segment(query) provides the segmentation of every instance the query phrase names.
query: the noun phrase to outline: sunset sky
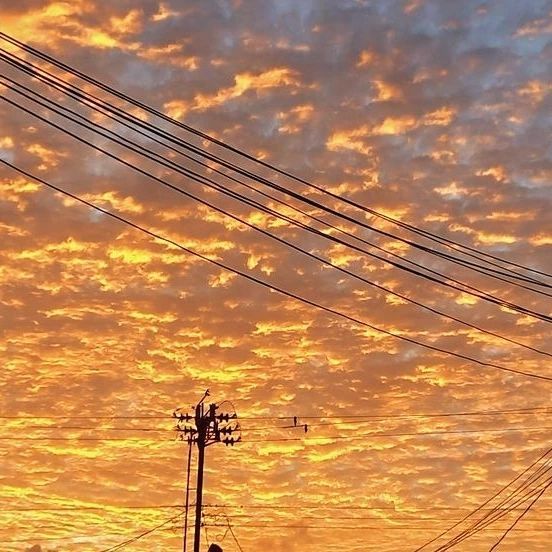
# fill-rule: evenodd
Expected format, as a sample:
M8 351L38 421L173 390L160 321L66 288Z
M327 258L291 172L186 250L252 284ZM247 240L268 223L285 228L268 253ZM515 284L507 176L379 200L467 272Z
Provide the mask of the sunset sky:
M419 277L384 262L396 258L354 240L355 236L479 290L546 316L552 316L552 280L537 272L517 271L548 285L526 290L420 251L396 237L457 254L342 201L337 195L438 235L544 273L552 272L551 116L552 6L548 0L208 0L200 1L0 0L0 30L172 117L334 194L328 195L191 134L39 60L0 38L0 47L198 147L256 173L296 194L295 198L251 184L347 232L349 242L381 256L381 261L238 202L64 120L6 87L5 76L167 158L333 236L343 235L195 164L78 103L1 61L0 101L0 159L214 261L217 266L78 203L3 164L0 173L0 550L10 552L100 552L177 517L124 550L181 551L180 509L186 484L187 444L177 440L171 412L190 409L209 388L211 400L241 418L242 442L232 448L218 444L207 449L203 544L220 541L225 551L411 551L456 522L518 475L550 447L552 373L549 322ZM550 551L552 491L547 492L500 546L500 551ZM231 218L125 166L36 118L34 112L235 217ZM486 552L516 517L508 516L453 549ZM221 267L226 266L351 318L333 314L257 284ZM493 336L423 309L393 292L491 332ZM324 264L271 238L272 234L334 264ZM347 221L313 207L318 202L349 217ZM310 429L292 428L294 415ZM457 356L420 347L415 340ZM346 270L381 286L375 289ZM478 415L422 416L482 412Z

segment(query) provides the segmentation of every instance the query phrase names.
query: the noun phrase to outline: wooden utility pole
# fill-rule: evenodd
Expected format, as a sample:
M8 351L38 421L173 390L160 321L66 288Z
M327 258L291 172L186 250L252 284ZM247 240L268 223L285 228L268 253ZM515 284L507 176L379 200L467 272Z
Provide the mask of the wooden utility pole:
M203 482L205 453L205 449L207 445L207 430L209 422L204 418L204 412L203 403L196 405L195 419L197 434L196 442L198 449L197 482L196 487L196 501L195 518L194 541L194 552L200 552L201 522L202 508Z
M176 410L173 415L177 420L177 429L182 439L191 444L195 443L198 448L197 476L195 514L194 543L194 552L200 552L202 517L202 505L204 477L205 449L210 445L217 443L223 443L227 446L231 446L240 441L241 437L234 438L232 434L240 431L239 423L235 422L237 417L236 413L216 414L219 407L216 403L210 404L207 412L204 403L205 399L210 395L208 389L195 407L195 415L184 414ZM184 539L184 550L186 550L186 540L187 536L185 530ZM225 435L222 439L220 434Z

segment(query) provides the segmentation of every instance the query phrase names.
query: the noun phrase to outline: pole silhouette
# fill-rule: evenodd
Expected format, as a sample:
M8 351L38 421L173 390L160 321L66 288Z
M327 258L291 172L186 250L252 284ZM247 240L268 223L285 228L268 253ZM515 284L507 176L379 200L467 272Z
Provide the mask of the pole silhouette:
M195 519L194 534L194 545L193 552L200 552L202 519L202 510L204 479L205 451L207 447L216 443L222 443L230 447L241 440L240 436L234 438L233 433L240 431L240 426L236 421L237 413L217 413L219 406L215 403L210 404L206 410L204 402L209 395L208 389L195 407L193 416L187 413L183 414L178 408L172 415L177 421L176 429L180 436L181 440L188 442L191 448L193 444L197 444L198 454L196 489ZM186 551L187 541L187 521L185 524L183 550Z

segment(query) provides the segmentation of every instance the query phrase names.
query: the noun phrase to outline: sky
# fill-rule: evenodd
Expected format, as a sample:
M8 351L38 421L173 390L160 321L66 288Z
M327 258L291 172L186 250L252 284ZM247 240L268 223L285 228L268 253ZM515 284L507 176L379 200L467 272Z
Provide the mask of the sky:
M0 549L8 551L99 552L172 519L180 510L158 507L184 503L188 446L177 439L171 414L177 408L187 411L210 389L210 400L240 417L242 442L232 448L217 444L207 449L203 542L221 542L224 550L412 551L483 502L540 456L550 444L549 410L470 416L398 418L403 415L551 408L551 383L418 346L284 296L98 213L3 165L0 169L0 408ZM549 273L552 259L550 171L551 8L550 1L416 0L99 1L0 0L0 30L191 126L339 196L482 251ZM424 310L392 294L399 294L539 350L550 351L546 322L424 279L244 205L66 122L64 126L154 175L248 222L249 227L122 164L36 119L61 120L1 85L2 95L30 109L26 112L0 101L0 158L219 263L400 336L513 370L552 376L548 357ZM550 298L432 257L401 241L303 205L307 211L385 249L516 304L551 315ZM303 197L318 201L383 232L428 243L392 224L238 156L88 85L84 88L179 137L250 169ZM501 545L500 550L536 552L548 550L551 501L548 493ZM2 63L1 73L190 168L196 166ZM179 518L126 548L130 550L181 550L181 522ZM512 522L512 516L468 540L461 550L486 551ZM265 235L286 239L333 263L325 265ZM334 267L357 273L390 291L384 292ZM0 39L0 47L35 63L34 59ZM81 87L84 83L55 69L54 73Z

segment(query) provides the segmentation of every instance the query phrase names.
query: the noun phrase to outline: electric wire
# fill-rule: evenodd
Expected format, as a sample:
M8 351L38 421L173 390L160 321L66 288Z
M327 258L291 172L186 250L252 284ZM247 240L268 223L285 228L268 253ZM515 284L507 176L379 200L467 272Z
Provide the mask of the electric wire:
M162 523L148 530L141 533L114 546L103 549L99 552L113 552L121 549L147 536L171 523L175 522L183 514L179 513L179 514L170 518L166 520Z
M234 532L233 527L231 523L229 517L227 520L228 524L228 528L234 540L234 541L238 548L240 552L244 552L242 547L237 538L237 537Z
M530 510L543 495L546 491L552 484L552 478L548 483L533 500L519 516L515 520L512 524L504 533L499 539L488 551L491 552L496 549L497 549L500 544L515 527L518 523Z
M64 517L71 512L79 514L84 511L101 511L103 516L111 514L120 516L124 514L120 510L127 509L131 511L142 510L158 510L158 515L164 515L167 509L179 509L185 511L182 505L171 505L173 506L111 507L118 511L110 511L108 507L40 508L1 508L0 515L6 513L51 512L63 512ZM457 516L453 517L433 516L424 516L413 514L398 516L386 515L384 519L380 516L367 516L362 515L347 516L331 514L331 521L380 521L384 520L409 522L416 521L440 522L444 523L458 520ZM247 520L251 518L261 522L269 522L285 520L287 516L298 516L290 510L311 510L312 508L287 508L275 506L266 508L274 511L274 516L269 518L265 515L264 517L259 516L259 508L253 508L253 513L246 514L240 513L232 513L232 519L242 519ZM328 521L329 515L309 515L299 514L302 520ZM529 521L541 523L552 521L552 517L536 517ZM525 507L508 508L508 513L524 511ZM551 508L534 510L538 513L551 512ZM428 513L435 510L449 510L449 508L427 508ZM205 516L215 518L220 514L207 512ZM364 510L384 511L385 508L364 508ZM224 508L222 506L212 506L204 505L207 510L214 508ZM237 510L242 511L242 507L232 507ZM331 507L326 510L337 510ZM427 528L435 528L434 524ZM129 516L130 512L123 515ZM225 505L225 508L232 508ZM189 508L195 506L191 504Z
M182 433L182 430L176 428L129 426L103 426L81 425L31 425L27 424L21 427L15 426L4 429L45 430L67 430L72 431L76 430L89 431L120 431L137 432L170 433ZM386 421L386 418L378 419L371 419L352 419L345 421L316 422L307 424L299 423L296 425L270 425L258 427L243 425L239 428L243 433L279 430L296 430L303 431L305 424L310 432L313 428L343 426L343 425L354 426L361 424L371 424L378 422ZM406 421L421 419L419 418L407 418ZM522 413L525 414L535 414L533 413ZM401 417L397 419L401 422ZM390 418L394 420L398 418ZM239 419L234 420L239 422Z
M53 537L45 536L40 536L40 541L48 542L63 541L70 541L77 540L77 544L82 544L84 539L90 539L97 540L97 535L86 534L88 535L77 535ZM17 538L3 541L3 544L24 543L28 544L35 540L36 534L31 537L25 538ZM118 533L116 534L106 534L101 536L106 538L124 537L128 535ZM162 531L166 529L163 527L156 530ZM42 528L38 527L35 529L39 530ZM20 552L19 548L16 552ZM99 552L105 552L104 550Z
M545 463L532 473L532 474L507 496L499 501L493 508L487 511L483 517L479 519L469 527L450 540L447 544L442 547L445 550L455 545L478 532L480 528L485 527L503 517L509 513L515 508L520 506L533 494L539 489L533 489L527 490L544 475L548 474L552 469L549 465L551 459L547 459Z
M482 434L489 433L506 433L524 431L547 431L552 430L552 427L534 427L530 428L514 428L492 429L466 430L468 429L454 430L431 431L413 432L393 432L371 433L358 433L350 436L346 435L320 436L300 438L293 437L253 439L243 439L240 444L266 442L316 441L323 440L330 440L355 439L365 437L404 437L425 436L448 435Z
M242 511L244 509L251 509L256 510L260 509L281 510L332 510L363 511L392 511L396 513L406 514L410 514L412 510L417 512L430 511L467 511L472 512L472 508L462 507L440 506L425 506L421 507L413 506L404 506L404 511L398 510L396 506L360 506L356 503L335 505L329 504L310 503L288 504L255 504L207 504L203 506L206 508L213 508L234 509ZM552 507L548 508L538 508L538 512L552 511ZM481 508L480 511L485 511L490 509Z
M245 224L249 227L260 232L266 237L273 239L286 246L317 261L322 263L379 290L397 297L437 315L456 322L480 332L508 342L532 351L536 353L548 356L552 356L552 354L514 339L483 328L479 326L454 316L446 313L379 284L369 280L351 271L333 263L328 259L312 253L287 240L278 237L260 228L224 211L219 208L196 197L192 196L195 200L207 205L228 216L241 223ZM97 124L90 121L78 113L63 107L61 108L84 120L89 124L107 131L120 139L122 136L106 129ZM298 224L302 227L321 235L325 236L327 235L315 230L294 220L292 222ZM14 84L34 94L37 94L30 89L4 76L2 76ZM179 165L174 165L180 172L188 176L187 169ZM219 189L218 184L209 179L210 187L214 186ZM174 162L161 157L165 165L169 162L172 166ZM56 107L48 107L53 111L63 116ZM192 173L195 181L198 177L203 178L200 174ZM519 311L517 305L510 304L509 307ZM146 151L143 147L132 143L140 149L142 153ZM258 208L265 210L265 207L260 204L256 204ZM237 198L231 191L229 195L235 199ZM124 145L120 140L115 139L116 143ZM27 98L35 101L26 94L22 93ZM19 91L9 86L9 88L19 93ZM43 102L39 102L43 107L47 107ZM151 159L151 152L146 156ZM190 197L190 194L183 192L186 196ZM101 136L106 136L104 133L100 132ZM269 211L275 213L280 217L280 213ZM71 116L69 119L75 122ZM85 128L89 129L86 123ZM136 151L134 147L131 151ZM238 201L243 201L243 199L238 199ZM496 300L491 301L496 304ZM524 310L524 314L529 314ZM245 201L249 204L249 200Z
M440 517L387 517L383 518L379 516L338 516L331 514L331 521L388 521L418 521L439 522L456 521L458 518ZM269 523L276 521L281 521L286 519L281 512L277 514L279 517L265 518L267 519L260 518L255 512L248 514L232 514L232 519L242 519L246 521L252 518L256 521ZM300 514L301 520L328 521L328 516L313 516ZM552 521L552 518L532 518L531 521L536 522L545 522ZM220 515L216 513L207 513L206 516L215 518ZM511 511L519 511L524 509L519 507L514 510L508 510L508 514ZM289 516L297 514L284 512ZM427 528L436 528L432 525Z
M140 231L152 237L170 244L192 255L218 267L236 274L263 287L274 290L281 294L359 325L401 340L439 353L446 354L484 366L491 367L502 371L546 381L552 381L552 377L541 374L515 369L484 361L464 354L451 351L378 327L365 321L291 292L246 272L210 258L175 241L143 227L113 212L107 210L61 188L53 185L41 178L19 168L4 159L0 159L2 163L23 175L36 181L91 208Z
M530 507L531 507L534 502L532 503L531 504L528 508L526 511L525 509L525 513L526 513ZM519 519L524 516L519 516L521 517L517 519ZM527 267L521 267L525 269ZM543 493L545 489L546 490L545 488L543 491ZM539 497L542 495L537 496ZM112 549L115 550L115 549L116 548ZM505 262L507 261L502 261ZM532 269L527 269L530 270ZM538 272L537 270L536 272ZM548 429L547 427L546 429ZM117 547L116 549L118 549ZM523 346L523 345L522 344L522 346ZM542 494L542 493L541 492L541 494ZM537 499L538 499L538 498L537 497ZM536 503L536 500L535 501ZM517 520L516 521L517 523ZM515 524L514 523L514 525L515 525ZM229 527L230 527L230 526L229 525ZM236 540L236 542L237 542L237 541ZM499 540L499 542L500 542L500 541ZM493 548L494 550L494 547Z
M228 212L169 183L162 181L164 185L189 197L259 232L266 237L273 239L297 252L339 271L362 282L387 293L393 295L435 314L449 319L478 331L546 356L552 356L552 354L505 336L493 332L424 304L409 297L367 279L324 258L305 250L299 246L275 235ZM68 109L74 115L83 118L88 123L82 123L70 117L68 119L90 130L87 125L92 125L107 130L108 134L101 131L92 130L135 152L155 161L150 152L141 146L131 142L131 146L120 140L122 136L112 132ZM115 156L51 122L18 105L19 108L75 138L121 162L127 166L142 173L141 169ZM157 162L175 169L197 181L203 181L204 177L197 173L188 174L188 170L162 157ZM533 316L546 321L551 317L524 308L517 305L509 304L508 306L526 315ZM42 102L34 99L9 85L6 85L11 89L29 99L65 117L56 107L49 107ZM207 178L209 187L215 187L220 190L219 185ZM149 177L159 181L159 179L148 173ZM17 83L15 83L33 93L35 92ZM235 198L234 192L228 192L231 196ZM497 299L490 300L497 305ZM7 98L3 97L3 99L11 103ZM113 138L111 134L118 138Z
M245 224L278 241L284 243L305 254L327 264L331 264L325 260L310 253L306 252L295 246L255 226L250 224L235 216L217 207L210 203L196 197L148 173L126 161L95 145L62 128L57 125L22 107L15 104L5 97L1 98L18 107L28 113L34 116L72 136L78 140L85 143L127 166L132 168L138 172L151 178L165 185L199 201L204 204L240 222ZM539 350L514 341L516 344L548 356L552 356L548 352ZM368 283L370 282L355 274L340 267L332 265L336 268ZM490 333L486 330L483 330L478 327L475 328L486 333ZM456 319L459 321L473 327L471 324ZM503 337L496 334L492 334L498 337ZM404 339L409 339L404 336L400 336ZM430 306L426 308L433 310ZM509 337L504 339L510 341ZM525 311L526 309L521 308Z
M552 467L548 467L543 471L544 465L519 487L499 503L495 509L488 511L485 515L470 526L443 545L437 548L435 552L440 552L448 550L492 524L510 513L513 509L518 507L538 493L543 483L539 483L536 489L525 490L541 477L552 470ZM516 501L506 506L513 498ZM552 481L552 477L548 477L548 481ZM517 498L521 493L521 498Z
M552 452L552 448L549 448L526 468L496 492L489 498L476 508L470 512L459 521L436 536L425 542L420 546L416 548L413 552L419 552L431 544L432 544L470 518L479 512L484 510L489 504L503 493L507 489L516 483L521 479L532 469L536 466Z
M338 529L343 530L358 530L381 531L389 530L408 531L428 531L428 526L393 526L383 527L380 525L373 525L369 526L363 525L323 525L301 524L291 524L256 523L252 524L245 524L235 525L235 527L246 528L262 528L285 529L321 529L334 530ZM538 527L540 528L524 529L528 532L547 532L552 531L552 528L546 527ZM226 527L226 524L213 524L205 525L208 527ZM492 528L488 528L487 531L503 531L503 529Z
M509 514L513 510L509 509L495 514L492 518L480 523L479 522L468 530L464 531L461 535L456 537L446 544L434 550L434 552L443 552L452 548L482 531L487 530L491 524L499 520ZM536 495L540 492L541 488L540 487L527 493L514 503L517 506L522 504ZM548 483L552 482L552 478L549 478Z
M157 128L153 127L149 124L142 121L136 117L127 114L118 108L113 107L96 97L78 89L69 83L47 71L19 58L0 48L4 53L1 58L6 62L36 79L37 78L83 104L98 111L128 128L178 153L210 170L244 186L264 196L281 203L323 224L340 232L343 232L356 240L362 241L385 252L430 272L438 274L470 289L476 289L471 286L449 277L402 257L364 240L352 234L348 234L341 229L311 215L293 206L263 192L204 163L143 132L113 116L112 113L116 113L118 117L122 117L126 120L130 120L133 124L146 129L151 132L161 135L167 140L174 142L178 142L174 137ZM351 244L344 242L346 246L373 256L374 255L361 248L356 247ZM316 232L328 239L337 240L332 236L328 235L307 227L312 232ZM525 286L520 286L535 292L550 296L550 295ZM385 234L396 239L401 239L397 236L389 234ZM198 155L202 155L202 150L194 150ZM304 197L299 195L296 197L303 201L306 201ZM505 280L497 276L498 279L510 283L514 283L509 280ZM282 193L286 193L286 189L281 189ZM385 262L389 262L389 260L379 258ZM369 226L367 228L380 231ZM86 96L86 102L81 98ZM111 111L106 113L105 108ZM96 106L102 106L101 110ZM14 58L19 61L13 61Z
M191 464L192 458L192 441L190 438L188 441L188 449L186 485L185 500L184 517L183 540L183 552L186 552L187 548L188 525L188 521L190 504L189 500L190 492Z
M280 203L324 225L348 236L425 270L449 279L470 289L477 289L394 253L352 234L347 233L338 227L297 208L293 205L265 193L252 186L213 167L185 153L130 125L125 121L129 121L134 125L143 128L173 143L179 143L179 140L161 129L154 127L150 124L111 105L91 94L80 89L47 71L0 48L1 56L4 61L17 69L59 91L82 104L106 116L129 129L167 148L208 169L263 196ZM339 243L343 240L337 240L332 236L328 235L307 227L310 232L314 231L327 238ZM371 253L361 248L356 247L347 242L342 242L348 247L371 255ZM552 295L515 283L528 290L550 296ZM208 156L204 151L197 149L192 150L198 155ZM498 276L493 276L502 281L513 283ZM489 276L491 274L480 272ZM300 195L300 199L305 200Z
M297 419L318 420L357 418L382 420L380 419L406 419L477 416L495 416L511 414L520 415L532 415L552 411L552 406L539 406L520 408L480 410L452 412L434 412L403 414L360 414L338 415L298 415ZM0 419L18 420L39 419L50 419L54 420L63 419L106 420L148 420L155 419L161 420L174 419L173 415L169 414L159 415L114 415L110 416L94 415L59 415L55 416L39 414L0 415ZM293 420L293 415L286 416L239 416L238 420L272 420L276 421Z
M69 512L74 511L78 512L85 511L102 511L107 514L110 510L117 510L113 512L118 514L120 510L156 510L179 509L185 511L185 506L181 504L155 505L119 505L85 506L71 506L49 507L40 506L32 507L23 507L11 508L5 503L0 511L0 513L9 512ZM189 507L190 509L195 504L190 504Z
M403 519L430 520L448 520L448 518L413 517L413 510L417 513L439 511L447 512L464 511L473 511L469 508L463 507L429 506L418 507L408 506L406 511L397 510L396 506L359 506L355 504L345 505L297 504L290 505L276 504L256 504L204 504L203 508L208 509L213 508L234 509L240 511L245 509L260 510L272 510L279 511L294 510L309 511L313 510L354 511L390 511L401 514L407 514L412 517ZM108 514L112 509L114 514L118 514L120 510L156 510L179 509L185 512L185 505L179 504L131 505L112 504L89 506L61 506L57 507L41 506L25 507L27 506L10 507L8 502L4 502L0 514L7 512L63 512L102 511ZM535 511L542 512L552 512L552 508L542 507ZM509 508L509 512L523 509L524 508ZM195 507L195 503L190 503L189 508ZM326 515L320 519L327 519ZM234 514L233 517L239 517ZM485 511L484 507L481 511Z
M334 435L307 437L262 438L254 439L242 439L239 444L277 442L292 442L333 441L345 439L350 440L363 439L367 437L375 438L436 436L453 435L476 435L490 433L539 432L552 430L552 426L541 426L539 427L513 427L503 428L447 430L413 432L402 432L356 433L352 435ZM7 436L1 435L0 440L9 441L98 441L132 442L143 443L150 442L164 443L179 442L176 440L144 438L73 436L69 437L31 436Z
M334 525L288 524L277 525L272 523L256 523L254 524L232 525L241 529L246 529L250 528L255 529L259 528L268 529L288 529L292 530L297 529L341 530L354 531L376 531L380 532L389 530L394 531L427 531L428 528L424 526L406 526L402 527L394 526L383 527L379 525ZM166 527L169 523L175 521L171 519L160 525L124 541L114 547L102 549L100 552L114 552L134 543L143 538L157 531L173 531L172 527ZM88 534L86 535L77 535L50 537L51 536L41 536L40 541L48 542L67 541L73 541L82 544L84 539L97 539L97 535ZM3 541L3 544L24 543L29 543L36 539L35 534L31 537L23 538L16 538ZM543 533L552 531L550 527L540 527L536 528L523 528L517 530L526 533ZM226 528L227 524L220 523L204 525L204 528ZM487 528L487 532L503 531L503 529ZM118 537L122 535L114 534L112 535L102 535L105 537ZM49 527L43 528L38 526L33 529L36 530L49 529Z
M430 239L437 239L444 243L472 252L487 258L491 258L506 264L548 277L552 275L531 267L528 267L470 247L445 237L426 231L422 230L366 207L351 200L340 196L324 189L243 151L179 121L127 95L122 93L98 80L91 77L20 41L0 31L0 37L30 54L68 72L89 83L139 108L187 131L203 139L211 142L227 150L237 154L253 162L332 197L387 221L392 222Z

